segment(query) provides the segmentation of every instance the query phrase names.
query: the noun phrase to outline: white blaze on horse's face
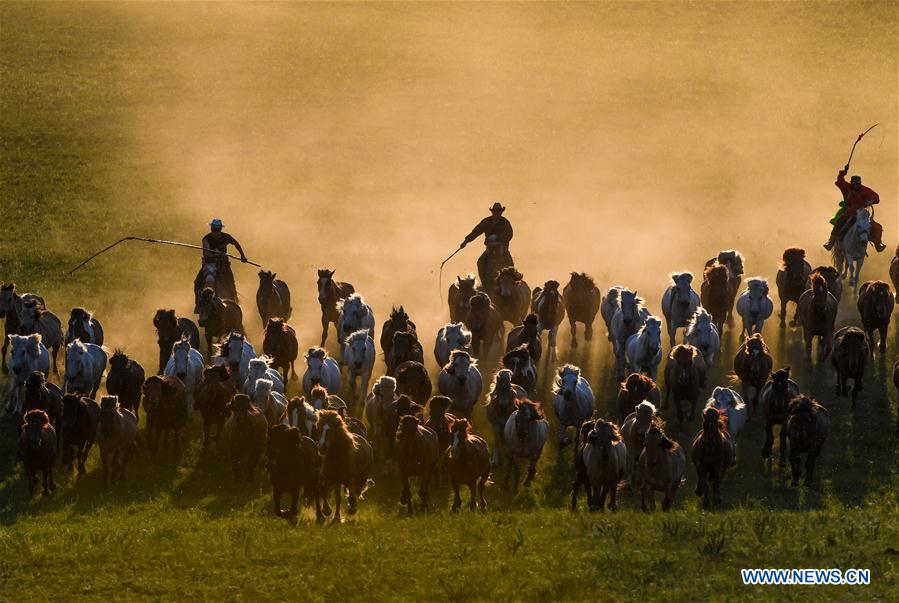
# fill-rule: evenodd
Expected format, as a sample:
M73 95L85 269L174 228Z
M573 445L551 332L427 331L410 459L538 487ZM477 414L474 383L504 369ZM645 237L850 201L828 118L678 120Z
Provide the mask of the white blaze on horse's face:
M452 450L453 454L458 454L458 452L461 442L462 435L460 431L454 431L453 437Z

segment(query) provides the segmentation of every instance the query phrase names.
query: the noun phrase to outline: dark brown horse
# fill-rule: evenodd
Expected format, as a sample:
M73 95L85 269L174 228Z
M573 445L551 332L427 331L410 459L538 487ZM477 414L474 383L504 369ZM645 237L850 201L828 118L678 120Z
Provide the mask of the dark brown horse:
M224 300L218 297L213 289L206 287L201 291L198 304L199 314L198 324L203 327L207 346L207 357L211 357L213 350L212 344L214 338L220 339L234 331L244 333L242 310L235 300Z
M606 497L610 497L609 508L612 512L617 510L617 492L619 484L625 476L627 460L626 447L616 425L610 421L599 419L594 422L594 426L587 436L587 443L583 451L583 461L590 483L590 494L587 501L591 510L604 511Z
M135 360L129 357L118 348L110 358L109 363L110 369L106 378L107 393L118 396L121 405L131 410L137 417L145 378L144 368Z
M506 348L507 352L519 347L525 344L536 366L542 355L542 344L540 336L539 317L534 313L530 313L525 318L522 324L512 329L507 337Z
M664 408L668 407L669 398L673 395L677 411L678 422L683 424L684 414L681 401L686 401L688 406L687 420L693 421L697 405L706 381L706 364L700 351L691 345L679 344L674 347L669 354L665 369L665 390Z
M751 401L753 410L757 407L761 390L767 381L773 367L773 361L769 350L760 333L757 333L745 339L734 359L734 372L741 381L743 398ZM749 398L749 388L753 388L753 396Z
M880 339L879 350L882 354L886 353L887 347L887 333L895 303L893 294L888 283L877 280L863 283L860 289L857 305L863 326L869 341L872 356L875 346L874 332L878 330Z
M592 277L585 273L572 272L569 282L565 286L562 293L563 300L571 331L571 346L576 349L578 345L576 323L580 322L584 324L584 339L591 342L593 333L593 323L600 307L601 301L601 294Z
M894 366L893 371L893 382L894 386L899 393L899 360L897 360ZM899 433L899 410L897 410L897 433Z
M733 310L734 298L736 293L729 278L729 273L726 265L714 264L705 268L701 288L700 296L702 305L711 315L719 334L723 334L723 328Z
M267 324L269 319L273 317L281 317L286 321L290 319L292 314L290 291L286 283L276 277L276 273L261 270L258 274L260 283L256 295L257 308L261 318L263 329Z
M788 302L798 303L800 297L810 286L809 278L811 271L811 266L805 259L806 253L804 249L797 247L789 247L783 253L776 278L776 282L780 304L780 311L779 315L781 328L786 328L786 310ZM790 326L796 326L797 322L796 312L790 322Z
M780 465L784 466L786 462L787 443L786 439L787 433L785 428L790 402L800 394L799 385L790 378L790 367L784 367L774 372L769 380L762 389L760 398L764 411L766 423L765 427L766 437L762 452L762 458L766 460L770 458L774 440L774 434L773 429L775 425L780 425Z
M584 459L584 450L588 442L589 435L595 424L591 419L583 423L580 428L579 442L575 451L574 460L575 478L572 484L570 507L571 511L576 511L580 488L583 487L586 494L589 507L594 499L592 487Z
M307 501L314 500L317 520L322 519L319 485L319 457L314 440L302 435L296 427L280 424L269 427L266 443L266 463L272 488L274 515L294 522L298 514L299 493L302 487ZM288 494L291 498L291 506L286 510L281 508L280 502L282 494Z
M698 481L696 491L696 495L703 498L703 505L708 508L721 503L720 486L724 473L732 464L734 456L733 446L727 428L727 418L716 409L708 406L703 413L703 425L701 430L693 440L691 454L691 458L697 473Z
M432 430L437 436L438 440L438 449L441 458L451 444L452 437L451 430L452 423L456 420L455 416L447 412L447 411L453 400L445 396L440 395L430 398L427 404L428 415L425 426ZM437 484L439 485L441 481L440 475L442 463L438 463L437 473L438 471Z
M30 410L24 414L24 421L19 438L19 454L23 461L28 485L29 498L33 496L39 473L43 475L43 495L48 496L56 487L55 481L53 477L53 468L57 454L57 435L46 413L41 410Z
M385 353L385 358L388 375L396 376L396 370L401 364L411 361L424 364L424 356L423 349L414 330L412 331L399 331L394 333L390 351Z
M340 313L337 304L356 291L352 284L333 280L335 270L319 269L317 273L317 280L318 300L321 307L321 316L322 334L320 347L324 347L328 335L329 323L334 325L336 329Z
M19 327L21 335L29 335L37 333L41 335L41 341L52 354L52 362L54 374L58 374L57 361L59 349L63 346L64 337L59 318L51 312L47 311L38 299L23 300Z
M560 282L553 280L547 280L542 288L538 287L534 289L531 300L531 311L538 315L540 331L548 331L548 345L550 354L549 359L554 361L557 355L556 342L558 329L565 317L565 308L560 291Z
M265 327L263 345L263 353L271 358L271 367L282 372L283 379L285 383L290 379L297 380L297 376L295 368L295 361L298 356L298 343L295 329L286 323L284 319L279 317L270 317Z
M188 414L188 390L178 377L154 375L147 379L143 387L144 398L143 403L147 418L146 436L148 448L152 451L158 450L160 439L163 446L172 445L177 452L180 448L180 442L184 435Z
M323 410L318 413L317 426L319 435L318 448L322 458L322 492L324 496L323 513L326 517L331 514L331 509L327 502L327 493L329 488L333 488L335 500L335 520L339 522L341 518L340 509L343 489L348 493L348 512L351 516L357 512L357 500L372 483L369 477L373 461L371 446L365 439L349 431L343 419L336 410Z
M237 393L237 389L231 378L230 370L227 365L220 365L204 369L202 381L197 385L194 394L195 407L200 411L203 421L203 447L208 446L211 440L212 427L216 426L215 441L218 442L221 436L224 425L230 413L228 405L233 396Z
M815 268L811 274L818 274L825 279L829 291L836 299L838 303L841 301L842 292L843 288L842 281L840 274L835 267L822 265Z
M655 407L660 407L660 391L653 379L639 373L632 373L620 384L617 401L619 416L619 425L623 425L625 418L635 411L637 405L645 400L651 402Z
M61 445L62 453L62 463L71 469L76 460L79 475L86 473L85 463L96 437L100 416L100 407L98 403L89 397L83 397L73 394L66 394L63 398Z
M516 325L522 321L527 313L531 293L530 288L523 279L523 275L513 266L508 266L501 269L496 276L493 289L490 293L490 297L504 321Z
M811 286L800 298L798 310L799 321L803 328L807 360L811 360L812 341L816 337L820 337L818 348L818 360L823 361L831 352L838 303L836 298L829 292L825 278L821 275L813 273L810 278Z
M465 321L470 309L470 299L477 291L475 275L470 274L464 277L457 277L456 281L450 285L448 293L448 302L450 313L451 322L456 323Z
M391 310L390 316L383 326L381 331L380 342L381 349L386 361L389 355L393 345L394 335L401 332L410 332L415 335L417 340L416 328L415 323L411 321L402 304L399 308L394 306ZM390 375L390 369L388 366L388 372Z
M431 395L433 388L428 372L423 363L415 361L407 361L398 366L396 372L397 393L409 396L412 400L421 405L424 405Z
M56 432L57 436L61 433L62 407L63 392L58 386L47 381L43 372L35 371L26 378L24 392L24 399L21 411L23 415L32 410L40 410L45 412L48 416L51 424Z
M812 483L815 460L820 453L827 436L829 421L828 413L825 408L812 399L806 396L799 396L791 402L789 409L789 416L786 427L789 444L793 479L791 484L798 485L801 472L801 454L806 453L806 485Z
M94 318L92 313L84 308L80 307L74 307L71 311L67 326L67 330L65 334L65 344L67 345L76 339L80 340L83 343L92 343L96 345L102 346L104 342L104 334L102 326L98 320Z
M200 334L197 325L190 319L176 316L175 310L158 309L155 314L153 324L157 331L159 351L159 363L158 374L162 374L171 355L173 346L186 335L190 340L191 347L200 350Z
M893 284L893 288L895 293L895 301L899 304L899 245L897 245L896 254L892 259L890 264L889 271L890 278Z
M477 508L485 512L487 508L484 492L490 473L490 462L487 444L483 439L472 433L469 421L465 418L454 421L451 428L452 436L452 444L445 454L445 460L451 480L454 491L453 511L457 511L461 506L460 490L462 486L468 486L470 493L470 500L469 507L472 512Z
M472 334L472 350L477 358L486 358L494 344L502 340L503 321L501 317L487 294L482 292L477 292L469 299L469 311L463 322Z
M400 504L405 504L410 515L413 511L413 504L409 478L418 477L418 494L422 509L426 511L429 501L429 490L432 478L437 473L437 464L440 457L439 443L437 434L427 427L421 425L417 417L410 415L400 417L399 425L395 435L394 456L398 467L403 488L400 499Z
M268 427L268 423L265 416L252 402L251 398L244 394L236 394L228 404L230 415L224 427L222 440L227 442L229 448L232 470L235 481L239 482L241 477L241 467L245 467L249 483L255 482L255 473L259 459L265 448Z
M855 410L857 397L863 388L863 380L869 353L869 343L864 331L855 327L845 327L834 333L833 340L834 349L832 359L832 363L837 375L836 392L837 397L844 396L850 393L848 381L853 380L853 386L851 391L852 405L852 410Z

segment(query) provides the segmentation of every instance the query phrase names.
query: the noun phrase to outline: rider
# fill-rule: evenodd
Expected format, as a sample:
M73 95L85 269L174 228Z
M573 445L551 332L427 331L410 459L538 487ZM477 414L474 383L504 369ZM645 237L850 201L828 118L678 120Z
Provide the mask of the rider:
M490 208L491 216L483 219L465 238L459 248L464 248L468 243L473 241L481 235L485 235L485 245L489 250L496 249L502 254L503 260L507 266L513 265L513 260L508 248L509 243L513 236L513 230L511 224L502 214L506 208L497 201ZM487 253L483 253L477 261L479 273L483 274L486 270Z
M833 227L829 240L824 246L828 251L832 249L836 241L844 235L850 223L855 218L857 210L865 208L879 203L879 195L871 189L862 185L861 176L853 175L847 184L845 177L849 168L848 163L838 174L835 184L844 196L837 213L831 221ZM871 218L871 226L870 239L878 252L882 252L886 247L882 242L882 226Z
M229 284L231 290L236 290L227 252L228 245L233 245L240 255L240 261L246 263L248 260L239 242L231 235L223 232L223 222L215 217L210 224L210 232L203 237L202 242L203 252L201 268L195 280L195 290L199 291L203 286L203 269L206 264L212 263L216 265L217 271L217 278Z

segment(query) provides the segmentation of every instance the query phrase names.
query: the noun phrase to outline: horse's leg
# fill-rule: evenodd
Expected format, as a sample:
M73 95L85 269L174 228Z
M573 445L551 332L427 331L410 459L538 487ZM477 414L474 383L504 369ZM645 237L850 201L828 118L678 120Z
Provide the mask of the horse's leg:
M780 323L780 328L786 328L786 312L787 300L781 298L780 303L780 311L779 315Z
M347 511L349 515L355 515L357 511L357 504L358 494L361 488L354 479L347 489L348 493L347 492L348 498ZM409 497L411 506L411 493Z
M536 474L536 465L539 457L534 457L536 458L531 459L529 464L528 471L524 484L525 487L529 487Z
M52 347L53 371L54 375L59 375L58 367L57 362L58 354L60 347L60 343L58 342Z
M779 466L783 468L786 464L787 448L788 448L787 439L787 434L786 425L784 422L781 427L779 438L780 450L779 455Z
M820 447L812 449L808 452L806 462L806 479L805 481L806 485L813 483L813 471L815 462L817 456L820 451Z
M571 336L571 348L578 348L577 336L577 332L575 320L569 315L568 319L569 319L570 328Z
M6 360L6 356L9 345L9 332L5 331L4 337L3 339L2 350L0 350L0 363L2 363L2 370L3 374L8 374L9 370Z
M801 453L794 444L790 451L790 458L792 473L792 485L799 485L799 478L801 474Z
M556 343L556 339L559 325L558 324L549 329L548 341L550 348L550 360L556 360L557 356Z
M565 424L564 426L560 420L559 429L559 447L560 449L564 448L567 444L566 439L566 429Z
M485 492L485 483L488 478L482 476L478 481L478 506L482 512L486 512L487 508L487 505L484 492Z
M494 447L493 452L491 458L491 467L495 468L499 466L500 452L500 446L501 438L503 437L501 429L497 429L494 425L493 427L494 441Z
M472 512L476 510L477 506L477 478L471 478L468 484L467 483L470 493L470 497L469 508Z
M879 349L882 354L887 352L886 336L887 337L888 324L881 324L878 328L880 339L879 345ZM872 342L871 348L873 352L873 340Z
M458 511L461 505L460 484L454 475L453 475L451 479L454 492L454 498L452 506L452 511Z
M322 333L321 338L320 347L324 347L325 343L327 339L328 331L329 321L324 311L323 311L321 320L322 328Z
M341 490L342 486L339 483L334 486L335 500L335 511L334 520L341 523L341 512L340 514L341 498L342 495Z
M765 432L766 436L762 452L762 459L766 460L770 458L774 440L773 425L770 421L766 421ZM781 445L781 453L783 452L783 448Z
M282 492L280 487L273 486L273 510L275 515L279 517L283 517L283 513L281 508L280 503Z
M409 482L409 476L404 472L402 476L402 481L403 485L400 498L400 504L406 505L409 512L412 513L411 494Z

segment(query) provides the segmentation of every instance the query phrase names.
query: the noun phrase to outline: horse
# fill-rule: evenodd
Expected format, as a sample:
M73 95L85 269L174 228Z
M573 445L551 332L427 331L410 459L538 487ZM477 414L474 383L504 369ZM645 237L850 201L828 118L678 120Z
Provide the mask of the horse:
M451 425L452 443L450 447L445 453L445 461L454 491L453 511L458 511L461 506L460 488L464 485L468 486L470 494L469 510L474 511L477 507L482 511L486 511L487 507L484 494L485 486L488 482L491 468L487 443L480 437L472 433L469 421L463 418L455 420Z
M88 457L91 447L96 439L100 416L100 407L98 403L89 397L72 394L65 394L62 401L62 415L60 440L62 452L62 463L71 470L73 465L77 460L78 474L83 475L86 471L85 463Z
M620 380L624 377L626 362L626 345L629 338L640 330L650 313L643 305L643 299L637 296L637 292L617 287L616 307L609 322L609 328L610 338L616 358L616 374Z
M682 424L685 417L681 402L686 400L688 408L687 419L692 422L702 389L705 388L707 367L700 351L696 348L688 344L679 344L674 347L669 354L664 373L665 377L665 396L663 408L667 408L669 399L673 395L676 406L678 422Z
M635 411L637 405L645 400L656 406L660 406L660 391L654 380L647 376L637 373L631 373L626 379L620 382L617 403L619 415L619 425L623 425L625 418Z
M701 303L699 295L692 288L693 274L689 272L675 273L669 275L672 283L663 293L661 306L669 336L670 346L674 348L677 329L687 327L695 312Z
M298 342L295 329L278 316L269 318L264 330L263 353L270 358L272 368L282 371L282 379L285 384L290 379L296 381L297 375L294 364L298 356Z
M390 351L385 353L385 359L388 374L395 376L397 368L403 363L411 361L418 362L423 364L424 360L424 354L423 349L414 331L401 331L394 334ZM372 352L374 352L374 348L372 343ZM346 358L344 362L346 365Z
M493 453L491 459L491 467L498 467L501 458L505 458L503 435L506 423L510 415L517 409L519 400L527 399L527 392L520 386L513 383L511 370L502 369L496 372L485 402L487 418L493 433Z
M224 364L228 366L235 382L239 387L243 386L249 374L249 362L257 357L254 347L242 332L232 331L222 337L221 343L215 346L211 364L216 365ZM277 377L278 381L283 392L283 382L278 374ZM268 369L268 362L264 362L265 368ZM271 372L276 375L276 370ZM257 367L257 371L263 367Z
M445 325L439 329L435 340L434 355L438 365L443 366L448 362L451 352L456 349L470 352L472 335L470 331L465 327L464 323L450 323Z
M811 275L818 274L824 278L826 282L828 291L835 297L838 303L841 301L843 288L842 279L836 268L832 266L819 266L812 271L807 289L811 287Z
M801 454L806 452L806 485L813 483L813 472L815 461L821 450L826 439L829 423L828 411L813 399L801 395L793 400L790 404L786 428L790 451L790 459L792 471L792 486L798 486L801 473Z
M28 377L35 371L39 371L45 374L49 374L50 368L50 356L47 348L43 345L41 335L37 333L28 336L16 335L9 335L8 339L11 343L12 348L9 365L12 375L9 381L9 388L7 397L6 412L21 413L22 397L22 391Z
M380 339L380 347L386 359L388 357L392 347L395 334L401 332L410 332L416 335L416 327L415 323L411 321L402 304L399 308L394 306L391 310L390 316L384 324L382 328Z
M469 274L464 277L458 275L456 281L451 284L448 291L448 302L450 313L450 322L457 323L465 321L470 309L470 299L477 291L476 278L473 274Z
M715 264L704 269L700 295L702 307L706 308L713 318L714 323L719 332L723 334L723 326L730 320L736 291L730 278L730 273L725 265Z
M142 392L145 381L145 373L143 367L135 360L116 348L109 360L110 369L106 379L107 394L117 396L122 406L130 410L137 416L141 399Z
M477 268L480 281L484 284L493 282L496 276L502 269L513 265L513 260L505 245L499 244L493 235L487 235L485 243L485 249L479 257L477 261Z
M322 335L319 347L324 347L328 334L329 324L334 324L336 330L340 313L339 306L342 301L355 292L353 285L345 282L336 281L332 278L336 270L318 269L317 274L317 280L318 300L321 307L321 315ZM341 339L338 331L338 339Z
M531 299L531 312L538 315L540 331L548 331L549 358L551 362L557 358L556 341L558 329L565 316L565 306L559 291L560 283L554 280L547 280L542 288L538 287L534 289Z
M343 361L347 368L347 375L351 389L351 398L353 403L364 404L364 399L367 392L375 361L375 347L374 342L367 330L359 330L347 337L344 343L344 356ZM357 390L357 379L360 385Z
M852 379L853 385L851 392L852 410L855 411L857 398L863 387L863 380L869 353L869 342L864 332L856 327L844 327L833 335L833 355L831 359L837 378L835 389L837 397L845 396L850 393L848 381Z
M237 302L238 296L234 279L229 266L225 269L221 275L219 273L220 266L214 261L210 262L203 262L197 277L194 282L195 304L196 304L195 313L198 313L203 290L207 288L211 289L218 298Z
M617 285L610 288L606 294L602 299L600 306L600 313L606 326L608 341L614 345L615 341L611 331L612 320L621 303L621 296L622 292L627 291L626 287Z
M457 350L452 352L450 360L442 369L438 378L438 388L441 394L452 399L451 411L454 415L466 418L470 418L473 407L481 395L483 387L482 378L475 361L469 353Z
M494 286L490 294L491 299L503 321L518 325L527 314L531 297L531 289L523 279L523 275L513 266L508 266L501 269L497 274L493 282Z
M301 434L297 427L281 424L277 424L270 427L267 434L265 451L266 465L272 487L273 509L276 516L295 521L298 514L299 493L302 486L306 500L314 499L317 520L321 521L322 517L319 488L319 460L315 441ZM291 498L290 509L282 509L280 503L282 494L288 494Z
M891 260L889 271L890 278L893 284L893 288L895 292L895 301L899 304L899 245L897 245L896 255ZM2 311L0 311L0 316L2 316Z
M53 467L57 454L57 434L51 424L47 413L41 410L29 410L23 417L24 421L19 438L19 454L23 461L27 480L29 499L33 496L35 487L38 481L38 472L42 473L43 496L48 496L57 487L53 475Z
M271 367L271 359L265 355L260 357L250 358L247 363L246 373L246 377L243 381L241 388L241 392L252 396L257 380L264 378L273 382L273 390L283 395L285 391L284 383L279 372ZM231 364L227 363L230 371Z
M259 284L256 295L257 308L262 322L262 328L265 329L270 318L279 317L286 321L290 319L292 314L290 289L285 282L276 278L276 273L270 271L260 270L258 274L259 278Z
M87 394L91 397L95 397L100 385L107 363L107 352L102 348L94 344L83 343L76 339L66 347L66 364L64 380L64 392L77 392Z
M639 330L628 338L625 345L625 355L628 372L638 372L648 374L654 381L657 377L658 369L662 357L661 344L661 335L662 321L658 317L648 316Z
M58 374L57 364L58 352L64 341L61 323L58 317L44 308L41 302L36 299L23 301L20 316L19 334L23 335L40 334L43 342L47 349L52 352L53 374Z
M512 372L512 381L529 393L533 392L535 388L537 380L537 369L530 355L526 346L522 346L506 353L502 358L502 366Z
M618 484L624 479L627 461L627 449L616 425L609 421L598 419L593 423L593 427L587 436L587 442L583 450L583 461L590 484L591 495L587 497L590 510L598 509L602 512L605 508L606 496L610 497L609 506L610 511L617 511L617 496Z
M714 388L712 394L706 403L705 409L714 408L727 418L727 429L733 444L734 452L734 463L737 447L737 436L746 424L749 415L749 411L740 395L732 389L718 386Z
M125 479L125 470L129 459L137 452L137 418L134 413L127 409L121 409L117 396L102 396L100 403L100 413L96 439L100 452L100 457L103 473L103 484L104 488L108 486L110 479L122 481Z
M176 317L175 310L158 309L154 315L153 324L157 331L159 351L159 366L157 374L163 374L164 370L172 351L174 344L186 337L193 348L199 350L200 346L200 336L198 326L191 320L184 317Z
M592 417L595 410L595 398L589 382L581 374L581 369L571 364L566 364L557 368L552 387L553 406L559 421L559 449L563 448L571 442L566 432L568 427L574 427L576 435L575 446L579 445L580 428L583 423Z
M856 211L854 223L848 228L843 236L837 240L831 252L834 265L841 277L849 276L848 285L857 289L861 270L867 254L867 248L870 241L871 225L871 214L867 208L861 208Z
M510 351L525 344L535 364L539 363L542 356L542 345L540 334L539 317L534 313L529 313L525 318L522 324L510 330L506 343L506 352Z
M322 490L325 494L329 487L333 487L335 499L335 521L341 522L340 510L342 491L345 487L348 494L348 513L353 516L357 511L357 499L374 483L368 479L373 460L371 447L365 439L348 431L345 421L336 411L324 410L319 413L317 424L319 434L318 449L322 457ZM326 517L332 513L326 499L323 506L323 512Z
M216 426L215 442L218 442L221 437L222 431L229 414L228 404L238 390L231 379L230 371L226 365L204 368L202 381L197 385L194 393L195 407L200 411L203 422L203 447L210 445L212 427Z
M525 479L524 486L529 487L536 474L536 466L549 435L549 424L546 419L539 403L527 399L523 399L509 417L504 428L503 437L506 448L507 468L504 480L504 487L508 487L509 476L514 473L514 490L517 491L520 477L519 458L525 459L529 462L528 471Z
M697 473L698 481L695 493L697 497L702 497L704 507L709 508L714 504L720 504L722 500L720 493L720 485L725 472L733 463L734 454L733 445L727 427L727 417L712 407L704 410L702 428L692 441L691 459Z
M310 397L313 386L320 384L330 392L334 393L339 392L341 385L341 372L337 361L330 357L324 348L309 348L304 357L307 367L302 379L303 389L306 395Z
M791 247L784 250L777 274L776 281L780 303L780 328L786 328L786 311L788 302L793 302L798 305L799 298L810 286L811 265L805 260L806 254L804 249L797 247ZM797 322L796 311L790 322L790 326L796 326Z
M63 392L57 385L47 382L44 372L34 371L27 378L25 382L24 397L21 412L22 416L32 410L40 410L45 412L49 418L51 424L56 432L57 436L61 433L62 405Z
M898 359L894 365L893 372L892 377L893 375L893 383L895 388L899 391L899 361ZM899 412L897 412L897 433L899 433Z
M410 477L418 477L418 494L422 509L426 511L429 501L429 489L432 478L437 471L438 461L441 455L437 434L429 428L422 425L416 417L411 415L401 416L395 437L394 454L403 486L399 504L405 504L410 515L413 511L413 503L410 488Z
M284 416L278 424L285 424L297 428L301 434L310 438L316 441L318 435L316 429L316 425L319 411L325 409L324 404L321 409L316 409L313 405L307 402L304 397L299 396L295 396L288 401ZM317 390L322 388L316 386Z
M593 329L593 323L600 307L602 296L592 277L585 273L572 272L569 281L563 289L562 294L563 302L569 323L571 335L571 348L578 348L576 322L584 323L584 337L587 342L592 341Z
M417 403L422 405L430 398L433 388L427 370L421 362L413 361L402 362L396 369L397 393L408 396Z
M734 372L741 381L742 387L742 395L745 399L749 399L749 390L753 387L753 394L751 401L753 410L757 407L761 391L769 378L773 367L773 360L767 345L759 332L749 337L745 338L734 359Z
M621 426L620 431L624 439L627 449L627 466L625 483L627 487L631 487L634 483L637 462L643 449L646 433L653 427L664 429L664 423L655 405L648 401L644 400L636 406L634 412L627 416Z
M241 476L241 466L245 467L247 474L247 480L252 484L255 480L255 473L259 458L264 449L267 437L268 423L261 411L253 404L249 395L237 393L228 404L230 415L225 424L222 441L227 443L234 478L236 482L240 482ZM247 461L241 463L245 456Z
M741 284L744 271L744 259L740 252L735 250L726 250L718 252L717 256L708 260L705 265L706 269L716 266L724 266L727 268L729 297L726 304L727 310L727 314L726 321L728 326L732 326L732 312L736 296ZM720 330L723 332L723 325ZM715 316L715 311L711 313ZM702 305L706 305L704 301Z
M191 346L190 340L185 337L173 345L171 355L163 371L164 376L176 377L184 384L189 393L189 400L192 401L193 393L202 378L204 370L204 363L202 354L196 349Z
M104 342L104 334L102 326L98 320L94 318L92 312L80 307L73 307L70 313L64 340L66 346L76 339L78 339L84 343L92 343L101 347Z
M589 436L595 425L596 421L588 420L583 423L580 428L580 445L575 449L574 460L575 477L571 489L571 494L570 511L577 511L577 504L580 488L584 487L588 502L588 506L592 511L594 503L594 495L584 458L584 451L587 444Z
M643 511L655 510L655 500L654 491L664 492L664 498L662 504L663 511L669 511L674 501L678 489L683 479L686 464L685 453L678 443L666 437L662 430L658 427L652 427L646 433L642 451L639 456L638 463L640 473L641 491L641 507Z
M221 339L235 332L240 333L244 332L242 311L236 301L219 298L212 289L207 287L203 289L200 295L198 307L198 326L203 327L207 348L207 355L211 357L213 353L213 339Z
M336 324L338 340L342 350L345 340L356 331L366 330L373 339L375 332L375 318L371 308L358 293L353 293L338 303L339 316Z
M177 377L153 375L143 383L144 407L147 419L146 434L146 439L149 450L156 452L161 438L164 447L168 443L174 446L176 452L180 451L180 442L184 435L188 416L188 392L184 384Z
M801 394L798 384L790 378L790 367L784 367L772 373L771 377L762 389L759 398L764 410L766 439L762 451L762 457L765 461L770 458L774 440L773 427L780 424L780 465L784 466L786 462L787 442L786 424L790 402Z
M684 334L684 343L689 344L700 350L708 368L714 365L721 347L719 331L713 322L712 317L705 308L700 307L695 312Z
M832 350L832 343L838 303L836 299L828 290L825 278L819 274L814 274L810 277L811 287L800 298L798 310L799 319L802 326L805 343L806 357L810 362L812 344L814 337L820 337L818 348L818 356L819 362L825 360Z
M774 305L769 296L769 286L767 280L761 277L754 277L746 279L747 288L739 297L736 302L736 311L741 316L743 325L741 335L745 332L748 336L757 333L761 333L765 322L773 312Z
M452 402L450 398L440 395L430 398L427 403L428 415L424 425L431 430L437 435L439 456L442 457L452 443L452 438L451 427L456 417L447 411ZM438 463L437 472L437 485L439 486L441 481L440 476L440 463Z
M388 460L392 451L394 433L389 433L389 427L387 423L387 416L391 408L397 399L397 387L396 378L389 376L382 376L376 380L365 402L365 416L371 431L371 441L373 449L382 460Z
M463 322L472 334L472 350L480 358L486 358L494 344L502 341L504 325L501 317L486 293L478 291L469 299L469 310Z
M273 382L267 379L261 378L256 381L254 391L251 397L255 406L261 411L269 426L273 425L281 421L285 414L287 407L287 400L283 395L273 389Z
M866 282L860 287L857 305L863 326L870 344L870 351L873 356L875 345L874 332L879 331L879 350L882 355L887 351L887 334L895 302L894 297L889 285L885 281L876 280Z
M16 286L14 282L0 284L0 318L4 319L4 335L2 349L0 353L0 363L2 363L2 370L4 374L8 373L8 368L6 360L6 354L10 341L8 336L20 334L21 313L24 301L35 300L43 307L45 305L43 298L34 294L27 293L20 295L16 292Z

